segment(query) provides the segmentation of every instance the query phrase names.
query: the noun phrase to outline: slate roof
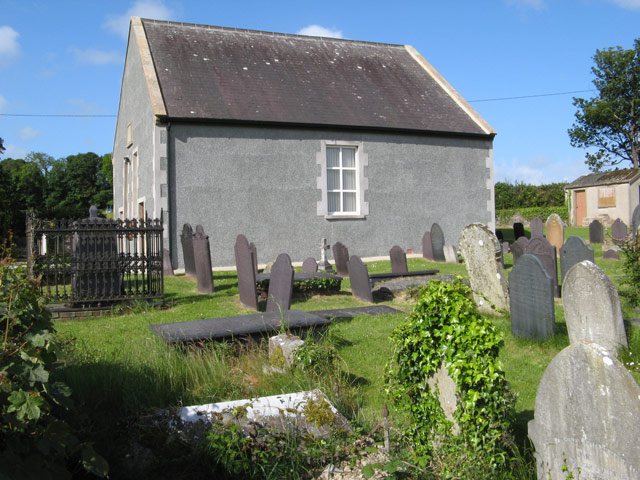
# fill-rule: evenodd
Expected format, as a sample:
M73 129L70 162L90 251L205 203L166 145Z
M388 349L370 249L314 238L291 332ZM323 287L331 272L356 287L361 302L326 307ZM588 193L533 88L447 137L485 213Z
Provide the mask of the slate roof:
M611 171L588 174L580 177L563 188L568 189L572 189L584 187L617 184L626 183L630 183L637 179L640 175L640 169L630 168L632 169L623 169Z
M248 122L423 131L469 135L494 136L495 132L415 50L407 46L294 35L141 19L165 108L167 118L193 121Z

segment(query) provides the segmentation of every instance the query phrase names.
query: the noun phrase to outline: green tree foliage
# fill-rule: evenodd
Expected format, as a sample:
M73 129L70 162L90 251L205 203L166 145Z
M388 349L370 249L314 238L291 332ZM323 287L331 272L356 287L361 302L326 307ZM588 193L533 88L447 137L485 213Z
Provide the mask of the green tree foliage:
M497 182L495 185L495 206L496 210L519 208L546 207L551 207L564 206L565 198L564 187L567 183L555 183L537 186L527 184L520 182L511 183L509 182Z
M4 153L6 149L5 149L4 145L4 141L3 138L0 137L0 154Z
M593 58L595 65L591 68L595 78L593 82L598 94L592 99L574 98L574 104L578 109L575 115L576 121L568 132L572 146L580 148L596 149L586 154L586 163L592 171L599 171L603 168L629 162L628 166L638 168L640 151L639 123L640 119L640 39L635 39L633 49L626 50L619 46L597 51Z

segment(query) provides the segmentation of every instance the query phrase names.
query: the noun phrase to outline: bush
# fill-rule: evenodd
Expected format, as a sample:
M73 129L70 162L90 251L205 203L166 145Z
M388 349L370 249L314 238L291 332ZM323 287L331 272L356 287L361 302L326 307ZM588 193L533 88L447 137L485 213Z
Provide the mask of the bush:
M622 282L625 288L621 290L621 295L628 299L631 305L635 307L640 306L640 235L636 235L635 237L621 245L624 256L624 262L623 267L625 272L625 276Z
M394 330L391 337L395 352L387 367L388 391L399 406L412 416L411 426L405 431L412 439L418 463L429 465L443 477L457 477L463 469L473 468L469 478L492 477L495 471L507 463L506 449L510 444L509 429L514 407L514 397L508 387L498 355L502 339L492 322L478 314L472 298L472 290L458 278L451 284L433 280L424 289L408 321ZM446 367L456 387L457 407L453 416L459 428L458 436L452 432L452 422L447 419L438 399L437 393L432 392L426 381L442 366Z
M567 183L556 183L538 186L530 185L520 182L512 184L508 182L497 182L494 187L495 193L495 209L501 209L543 207L552 207L563 206L565 203L565 196L564 187Z

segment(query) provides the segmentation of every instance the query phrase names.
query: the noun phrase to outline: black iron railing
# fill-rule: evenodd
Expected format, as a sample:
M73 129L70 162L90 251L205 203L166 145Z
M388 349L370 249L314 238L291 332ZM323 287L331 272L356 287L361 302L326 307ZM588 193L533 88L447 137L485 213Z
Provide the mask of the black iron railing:
M28 257L29 273L35 277L39 277L41 293L49 303L67 303L77 305L93 305L126 300L164 298L162 253L163 249L163 219L139 219L109 220L96 217L94 211L90 217L82 220L43 220L31 216L27 218Z

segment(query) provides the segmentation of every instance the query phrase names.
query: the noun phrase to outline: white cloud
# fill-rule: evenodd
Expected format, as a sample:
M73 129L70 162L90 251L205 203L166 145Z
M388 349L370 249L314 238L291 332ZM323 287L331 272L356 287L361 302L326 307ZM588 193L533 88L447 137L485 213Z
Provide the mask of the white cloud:
M639 10L640 8L640 0L612 0L613 2L614 3L623 8L631 10Z
M4 113L4 109L5 109L8 103L6 99L1 95L0 96L0 113Z
M5 25L6 26L0 26L0 66L6 65L9 61L20 53L20 47L18 41L19 34L10 27Z
M91 48L83 50L71 46L70 50L80 62L98 65L103 65L113 63L119 64L123 62L122 54L120 52L114 51L109 52Z
M30 126L26 126L24 127L18 131L18 135L21 140L31 140L41 135L41 132L37 130Z
M523 9L542 10L546 8L546 4L545 0L504 0L507 5L512 6L518 7Z
M342 31L335 29L330 29L317 25L310 25L303 28L298 31L297 34L302 35L323 37L336 38L343 38Z
M562 182L570 182L585 174L590 173L585 163L584 156L578 153L562 159L556 158L549 158L543 155L527 158L523 160L519 158L505 159L496 158L495 162L494 171L495 181L520 182L527 184L537 185Z
M107 20L103 25L103 27L127 40L130 20L130 17L135 16L160 20L168 20L172 19L174 12L169 8L165 6L163 1L159 0L137 0L123 15L109 15Z
M4 143L6 150L3 154L3 158L12 158L17 159L21 158L24 159L30 151L19 146L12 144L8 144Z

